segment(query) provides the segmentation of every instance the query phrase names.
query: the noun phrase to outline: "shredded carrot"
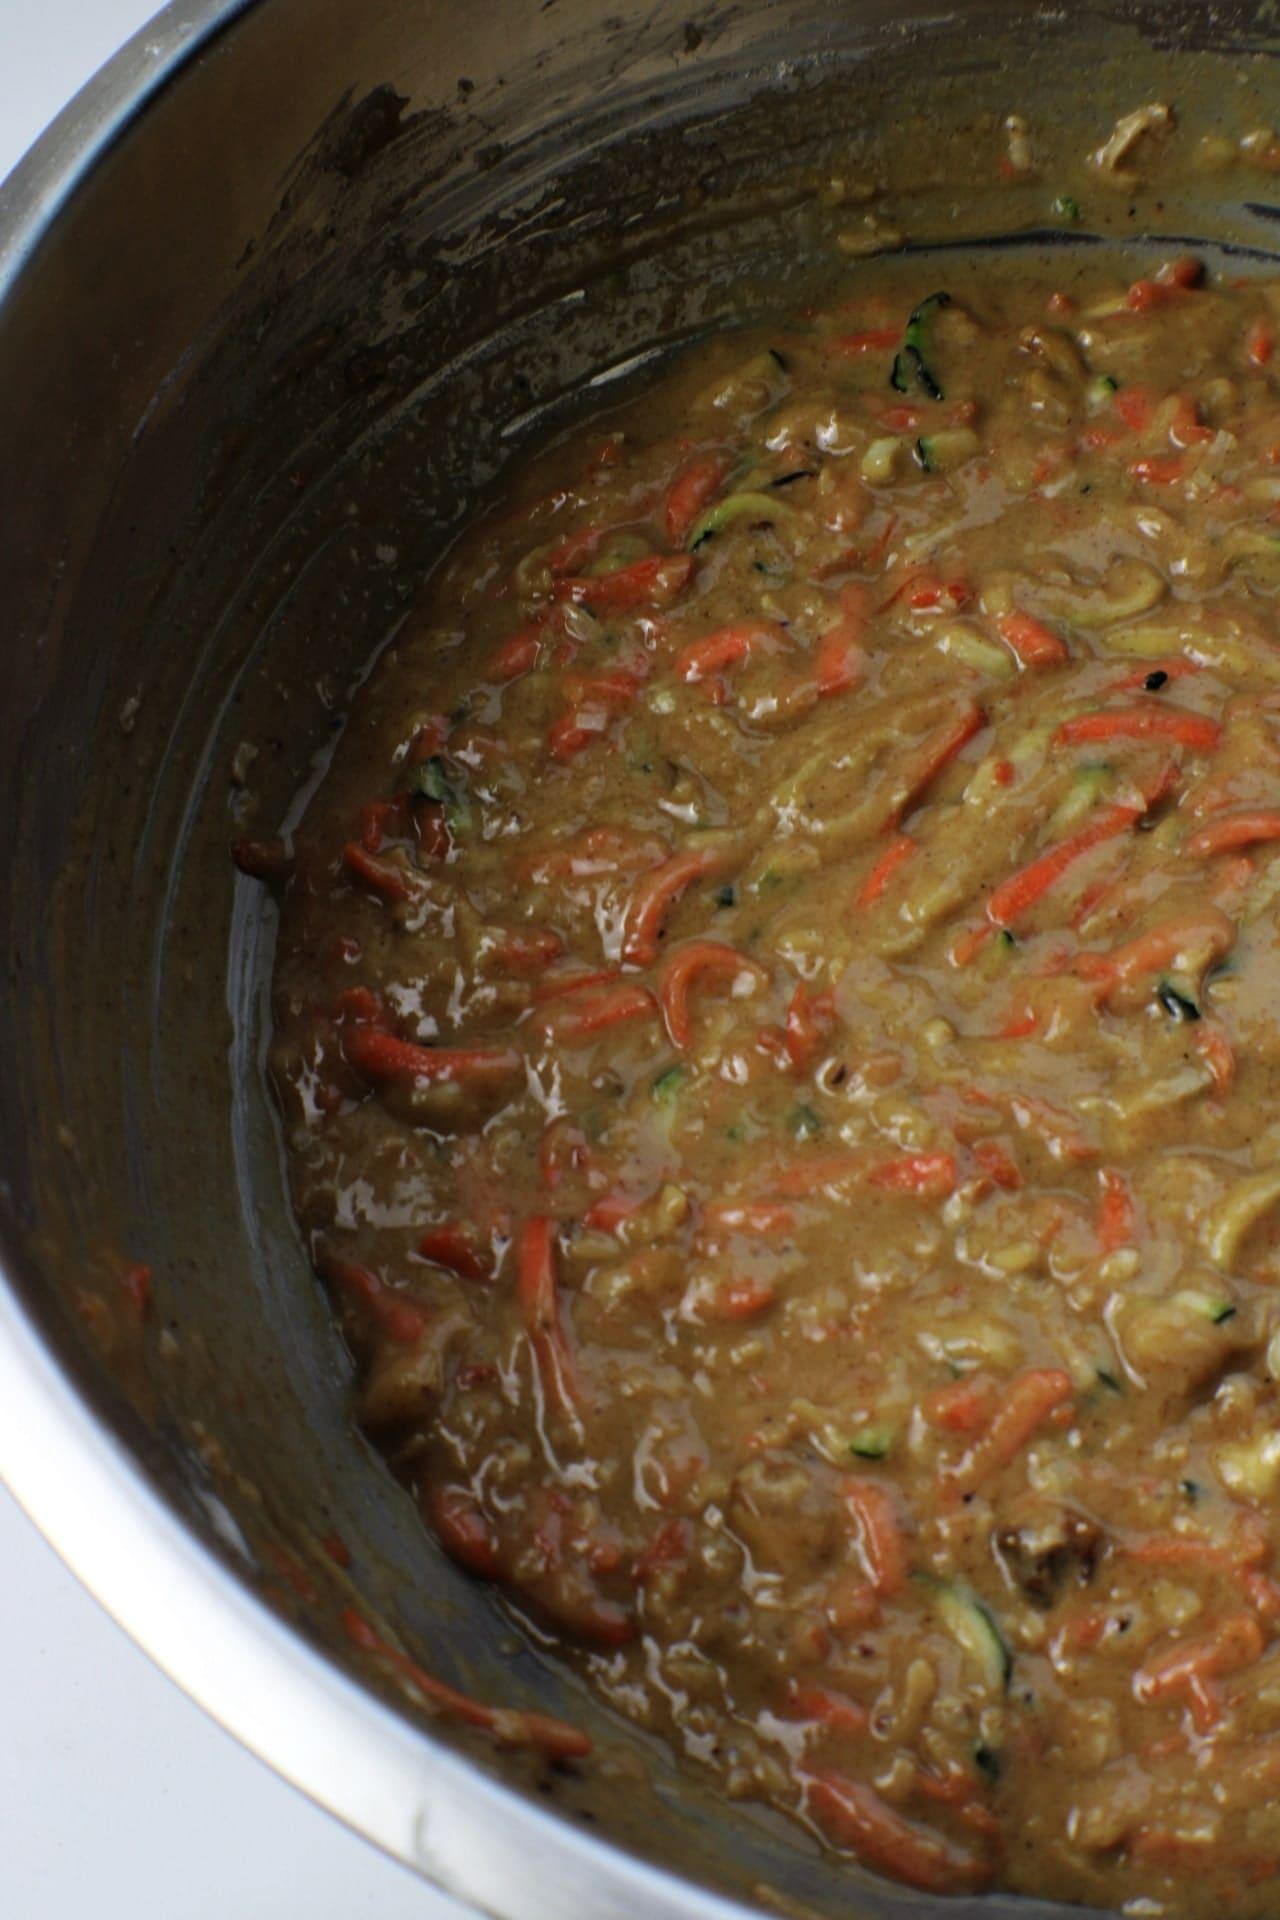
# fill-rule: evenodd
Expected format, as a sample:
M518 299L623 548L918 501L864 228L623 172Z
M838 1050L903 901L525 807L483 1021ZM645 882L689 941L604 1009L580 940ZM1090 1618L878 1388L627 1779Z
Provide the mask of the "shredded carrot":
M908 1561L905 1539L892 1497L886 1488L877 1481L854 1478L845 1482L844 1493L851 1514L858 1528L860 1550L873 1588L878 1598L887 1599L902 1591L907 1581Z
M613 1232L643 1204L639 1196L623 1193L605 1194L592 1205L583 1216L582 1224L586 1229Z
M692 1529L686 1520L677 1518L663 1522L642 1552L636 1556L631 1565L631 1577L636 1584L642 1586L665 1568L682 1567L688 1563L692 1545Z
M996 930L994 922L988 921L960 933L953 943L948 956L951 965L957 968L965 967L977 954Z
M732 466L731 458L722 454L709 454L691 461L676 477L667 494L663 514L665 531L670 545L677 548L683 546L694 523L719 490Z
M1185 447L1208 442L1214 438L1214 429L1200 422L1194 400L1188 394L1179 397L1170 426L1170 438L1176 446Z
M526 1220L519 1236L517 1256L517 1294L524 1317L539 1383L546 1402L567 1414L574 1415L579 1395L576 1366L563 1325L555 1273L556 1222L547 1215L535 1215Z
M1054 737L1058 745L1090 744L1115 739L1169 739L1195 752L1210 753L1217 748L1222 731L1217 722L1206 716L1175 707L1151 705L1108 709L1079 716L1060 725Z
M657 1012L657 1003L651 991L637 982L620 979L591 988L580 982L573 992L559 996L562 1002L549 1017L555 1032L564 1043L571 1044L633 1020L650 1017Z
M643 681L642 673L619 670L588 676L565 676L564 687L572 703L552 726L547 740L554 758L567 761L605 732L612 717L627 710L633 703Z
M317 1272L333 1286L367 1312L380 1331L395 1344L413 1347L421 1340L429 1324L428 1317L423 1310L399 1294L370 1269L322 1251L316 1258Z
M831 1031L835 1020L834 1000L830 993L814 994L803 980L797 984L787 1011L783 1045L790 1065L795 1072L802 1072L812 1063L822 1042Z
M902 833L893 837L873 865L856 896L856 904L861 907L870 906L882 896L895 872L916 849L917 843L910 835Z
M609 717L605 709L601 708L585 713L576 707L559 716L550 729L548 735L548 746L553 758L564 763L602 737L606 730Z
M1280 1588L1260 1570L1270 1558L1270 1541L1267 1526L1258 1514L1249 1514L1226 1542L1214 1542L1190 1535L1149 1535L1129 1542L1124 1549L1131 1557L1146 1564L1213 1572L1232 1582L1247 1605L1270 1624L1280 1618Z
M666 851L665 844L654 836L615 826L599 826L585 829L555 847L526 856L517 869L520 878L542 884L553 879L580 879L612 874L621 869L646 867L660 862Z
M434 714L419 725L413 735L408 748L407 761L410 766L420 765L438 753L448 739L450 732L450 722L444 715Z
M924 611L947 608L959 611L973 598L973 589L963 580L940 581L929 569L910 565L897 580L892 590L879 606L878 611L882 613L904 598L912 610Z
M984 1480L1009 1465L1048 1416L1071 1399L1074 1392L1070 1376L1060 1369L1033 1369L1023 1373L1009 1385L988 1428L954 1466L943 1471L944 1484L957 1495L973 1492Z
M1209 858L1250 845L1280 840L1280 810L1261 809L1218 816L1192 834L1186 842L1186 851L1195 858Z
M1120 388L1114 395L1114 406L1127 427L1135 433L1143 433L1150 425L1157 403L1157 397L1150 388L1134 385Z
M496 1579L501 1571L497 1542L475 1499L461 1487L435 1487L428 1483L423 1502L428 1517L441 1543L452 1558L469 1571L481 1577Z
M756 963L725 943L708 940L697 940L670 951L664 961L658 984L658 995L672 1044L681 1049L687 1047L690 1037L689 995L696 980L713 980L735 988L738 982L757 983L763 978L763 971Z
M386 838L407 838L410 832L411 809L409 796L403 793L392 800L378 800L367 803L361 810L360 843L369 854L380 852Z
M1042 667L1063 664L1069 661L1070 655L1065 643L1046 626L1025 612L1013 611L999 618L997 625L999 632L1021 664L1027 667Z
M867 1867L919 1889L940 1895L979 1890L990 1881L992 1870L986 1861L963 1851L906 1820L870 1786L825 1770L803 1776L809 1813L836 1843L848 1847Z
M508 974L525 974L542 969L563 952L563 943L558 935L549 929L527 927L504 929L488 940L483 953L483 964L486 971L498 970Z
M1181 290L1172 284L1161 284L1158 280L1140 279L1130 286L1126 302L1132 311L1145 312L1176 299Z
M776 622L769 620L745 620L717 629L689 643L676 658L674 669L679 678L692 685L728 668L742 664L755 652L776 650L787 643L786 629Z
M1219 1720L1221 1708L1214 1682L1224 1675L1255 1663L1264 1649L1264 1637L1252 1614L1240 1614L1223 1619L1211 1632L1195 1640L1184 1641L1136 1671L1133 1681L1134 1696L1143 1704L1153 1704L1184 1694L1199 1732L1206 1732Z
M955 717L944 722L934 729L908 758L905 764L908 785L906 795L895 809L889 824L896 825L925 793L937 777L986 723L985 711L975 703L968 703Z
M352 1606L342 1613L342 1624L349 1639L362 1650L383 1661L411 1685L427 1702L452 1718L490 1733L503 1745L532 1747L553 1759L562 1761L583 1758L592 1751L591 1737L561 1721L541 1713L488 1707L428 1674L416 1661L388 1644Z
M490 658L486 676L494 682L507 683L518 679L535 669L540 660L543 646L542 630L536 626L520 630L499 644Z
M1128 469L1131 477L1145 484L1158 485L1171 485L1183 478L1186 470L1185 461L1177 455L1164 456L1147 456L1134 461Z
M1103 1169L1099 1175L1102 1193L1097 1223L1097 1237L1104 1251L1108 1253L1132 1244L1135 1236L1136 1219L1133 1199L1127 1182L1121 1174L1111 1169Z
M1082 953L1076 961L1074 970L1084 978L1097 980L1103 1004L1118 992L1132 988L1147 975L1167 968L1186 952L1204 953L1210 963L1229 951L1235 940L1235 926L1219 908L1206 903L1171 916L1108 954Z
M867 1179L872 1185L929 1198L942 1198L953 1192L958 1178L958 1170L954 1156L944 1152L909 1154L880 1162L869 1169Z
M443 860L452 847L452 837L443 807L437 804L420 804L415 807L413 817L413 829L421 855L430 861Z
M1222 1100L1230 1093L1235 1073L1235 1053L1219 1022L1202 1019L1197 1025L1192 1044L1205 1063L1212 1077L1215 1094Z
M859 583L850 583L840 593L842 617L821 636L815 659L814 685L820 698L827 698L854 685L861 679L865 666L865 657L862 648L868 617L868 600L866 590Z
M1128 830L1141 817L1142 807L1113 804L1100 809L1077 830L996 887L989 899L987 909L989 920L996 926L1009 929L1016 925L1078 859L1094 847Z
M775 1288L769 1282L749 1277L732 1277L721 1282L709 1293L699 1298L697 1305L699 1319L710 1322L734 1322L752 1319L772 1306L776 1297Z
M397 864L378 858L358 842L352 841L343 848L343 862L353 877L370 890L391 901L402 901L410 898L411 889L403 869Z
M667 607L678 599L692 579L697 567L697 560L691 555L657 555L597 576L569 576L556 581L552 591L556 599L567 599L604 613L623 612L644 606Z
M343 1048L352 1067L371 1084L381 1085L418 1082L477 1081L513 1076L522 1069L522 1055L511 1049L453 1048L433 1048L402 1040L376 1026L354 1026L343 1031Z
M943 1198L953 1190L959 1173L953 1156L945 1153L915 1153L873 1161L862 1150L850 1149L840 1154L807 1156L777 1170L770 1181L771 1189L784 1197L799 1198L826 1188L854 1181L924 1198Z
M490 1264L483 1254L472 1229L458 1221L440 1223L427 1229L419 1239L417 1251L421 1257L463 1278L479 1280L492 1278Z
M393 1017L380 997L369 987L361 985L342 990L334 1004L334 1019L339 1024L351 1023L387 1027L393 1025Z
M1024 1038L1037 1031L1040 1025L1040 1016L1036 1009L1026 1001L1009 1014L999 1032L998 1037L1002 1039L1013 1039Z
M1224 1545L1187 1535L1149 1535L1130 1542L1124 1549L1130 1557L1147 1564L1213 1570L1234 1577L1243 1570L1256 1566L1267 1557L1268 1544L1264 1534L1259 1533L1234 1545Z
M807 1686L792 1682L787 1693L787 1707L789 1714L801 1720L814 1722L832 1733L860 1736L867 1732L870 1722L866 1709L843 1693L819 1686Z
M549 974L532 988L532 997L535 1004L545 1003L591 987L609 983L618 980L621 976L616 968L605 968L586 970L571 968Z
M633 965L649 965L656 957L665 918L675 903L694 881L723 870L732 857L724 847L690 847L673 855L641 879L633 894L627 914L622 956Z
M940 1804L951 1807L961 1821L983 1836L998 1840L1002 1829L999 1819L980 1799L981 1788L974 1776L958 1766L952 1766L944 1773L936 1773L927 1767L917 1765L913 1784L919 1794Z
M896 405L881 409L876 416L878 424L884 426L887 431L901 433L918 431L925 421L926 415L918 408Z
M589 525L569 535L547 555L547 564L552 573L559 575L577 573L595 554L612 529L603 525Z
M589 675L565 674L563 681L564 690L574 705L583 708L602 707L609 711L624 711L634 700L647 674L647 662L629 667L616 667Z
M993 1138L976 1141L971 1149L972 1156L994 1185L1006 1191L1016 1191L1022 1186L1022 1174L1017 1164L1001 1143Z
M983 1375L973 1375L936 1390L926 1396L923 1406L924 1418L931 1423L951 1432L970 1435L980 1432L990 1422L996 1393L994 1383Z
M1245 345L1246 356L1255 366L1262 367L1269 363L1273 355L1275 347L1275 332L1266 320L1260 318L1252 324L1246 336Z

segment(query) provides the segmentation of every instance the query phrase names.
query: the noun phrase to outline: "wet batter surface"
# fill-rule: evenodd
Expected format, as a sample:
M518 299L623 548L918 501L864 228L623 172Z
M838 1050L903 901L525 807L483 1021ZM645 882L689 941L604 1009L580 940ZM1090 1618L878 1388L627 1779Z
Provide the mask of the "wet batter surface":
M774 1803L877 1871L941 1892L995 1885L1151 1912L1267 1914L1280 1861L1280 1586L1275 1580L1280 1343L1275 1205L1279 1201L1280 417L1272 360L1280 288L1205 274L1197 261L1062 257L944 255L860 264L820 310L701 346L627 410L563 436L469 533L362 691L293 847L242 846L240 862L283 887L272 1058L298 1215L360 1367L359 1411L448 1551L557 1640L612 1703L744 1796Z

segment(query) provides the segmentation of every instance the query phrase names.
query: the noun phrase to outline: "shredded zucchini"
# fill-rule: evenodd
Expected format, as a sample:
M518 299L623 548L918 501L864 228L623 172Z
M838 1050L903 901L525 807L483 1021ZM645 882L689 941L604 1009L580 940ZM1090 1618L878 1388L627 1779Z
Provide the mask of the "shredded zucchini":
M930 399L940 401L946 396L927 360L926 324L930 314L950 304L952 296L944 290L927 296L911 313L904 334L903 347L894 359L889 382L896 392L906 394L916 382Z

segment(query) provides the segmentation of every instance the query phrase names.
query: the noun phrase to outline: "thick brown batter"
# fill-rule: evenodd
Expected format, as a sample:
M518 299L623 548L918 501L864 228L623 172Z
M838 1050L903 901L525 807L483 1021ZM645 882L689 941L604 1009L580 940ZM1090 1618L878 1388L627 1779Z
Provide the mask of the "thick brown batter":
M363 692L287 866L273 1056L299 1215L361 1367L361 1412L449 1551L562 1639L609 1699L744 1795L778 1803L877 1870L944 1892L989 1884L1188 1914L1266 1914L1280 1857L1280 1586L1273 1581L1280 1460L1277 1281L1280 802L1280 413L1272 370L1277 287L1202 279L1196 262L1076 264L1042 269L951 256L859 266L842 297L763 336L719 339L623 414L563 439L474 530Z

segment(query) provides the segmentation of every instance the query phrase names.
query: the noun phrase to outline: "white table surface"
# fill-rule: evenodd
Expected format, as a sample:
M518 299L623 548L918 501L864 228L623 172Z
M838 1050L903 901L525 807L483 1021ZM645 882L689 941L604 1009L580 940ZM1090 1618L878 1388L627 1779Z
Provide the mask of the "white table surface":
M340 1827L240 1748L149 1663L71 1576L0 1486L0 1914L7 1920L365 1920L464 1920L462 1911ZM154 0L0 0L0 179L81 84L155 12Z

